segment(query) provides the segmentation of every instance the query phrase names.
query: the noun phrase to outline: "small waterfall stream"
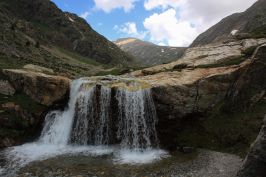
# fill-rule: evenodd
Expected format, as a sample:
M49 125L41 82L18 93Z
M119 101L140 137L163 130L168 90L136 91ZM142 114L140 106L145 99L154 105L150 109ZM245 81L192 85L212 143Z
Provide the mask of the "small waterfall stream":
M43 131L39 141L46 144L60 144L65 145L69 144L76 145L106 145L120 143L123 148L128 148L136 150L143 150L157 145L157 137L155 128L156 120L156 112L149 88L143 89L139 83L132 80L127 80L128 88L112 88L113 81L106 81L103 83L98 81L94 83L90 81L81 79L73 82L71 89L70 100L68 105L68 109L62 112L58 111L53 111L47 114ZM112 85L107 86L107 83ZM133 88L135 90L129 90Z
M158 149L158 141L155 127L157 122L155 107L151 96L150 87L148 84L138 80L109 76L104 77L82 78L72 82L69 102L67 108L63 111L51 111L46 116L43 130L39 139L35 142L15 147L10 148L4 151L4 155L9 162L9 169L20 168L28 164L33 161L42 160L64 154L83 154L92 155L114 154L114 160L123 163L146 163L158 159L168 153Z

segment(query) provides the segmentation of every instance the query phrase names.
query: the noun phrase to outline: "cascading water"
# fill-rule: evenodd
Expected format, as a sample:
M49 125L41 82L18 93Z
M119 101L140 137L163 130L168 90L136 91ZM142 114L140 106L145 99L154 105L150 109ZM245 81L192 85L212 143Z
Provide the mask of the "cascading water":
M133 84L128 86L128 88L114 88L106 86L108 83L112 83L112 81L99 82L98 81L92 85L93 82L80 79L81 80L74 81L72 85L69 106L65 112L53 111L46 116L45 125L39 141L45 143L56 144L93 145L103 145L114 144L120 141L123 148L129 148L137 150L147 149L157 144L157 137L155 128L156 118L156 113L149 89L142 89L141 85L130 80L128 80L128 84ZM113 96L111 92L115 92ZM134 88L134 90L129 89Z
M118 129L117 136L121 139L123 148L130 147L136 150L137 149L139 150L152 147L152 145L156 145L157 141L157 137L155 128L156 118L156 113L149 89L139 90L134 92L130 92L126 90L118 90L116 96L118 101L119 113Z
M70 99L67 108L63 111L53 111L47 114L43 130L38 141L20 146L8 149L4 152L6 157L11 163L11 167L24 166L33 161L46 159L57 155L82 153L91 154L114 154L118 160L123 163L145 163L157 159L160 155L165 155L164 151L153 149L151 148L157 148L158 143L155 126L156 124L156 113L155 108L148 84L130 79L121 78L109 76L110 77L81 78L72 82L71 87ZM113 145L120 144L118 150L114 150Z
M41 135L39 139L39 142L46 144L57 144L66 145L68 142L69 136L71 132L71 128L73 121L73 117L75 113L75 107L77 100L78 96L84 92L80 92L80 87L81 85L84 81L80 79L72 82L71 85L70 99L68 104L68 108L64 111L63 112L59 111L53 111L47 114L45 120L45 124Z

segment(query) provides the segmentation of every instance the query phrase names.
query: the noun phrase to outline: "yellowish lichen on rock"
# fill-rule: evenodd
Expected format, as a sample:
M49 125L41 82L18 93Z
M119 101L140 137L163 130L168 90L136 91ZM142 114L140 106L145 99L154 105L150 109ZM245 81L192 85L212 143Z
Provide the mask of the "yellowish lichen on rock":
M124 89L128 91L133 92L146 89L151 88L151 85L144 81L139 79L134 78L130 78L110 76L99 76L95 77L83 78L83 80L87 80L87 82L84 82L83 86L81 87L84 89L89 89L94 86L97 85L105 86L106 87L113 88Z

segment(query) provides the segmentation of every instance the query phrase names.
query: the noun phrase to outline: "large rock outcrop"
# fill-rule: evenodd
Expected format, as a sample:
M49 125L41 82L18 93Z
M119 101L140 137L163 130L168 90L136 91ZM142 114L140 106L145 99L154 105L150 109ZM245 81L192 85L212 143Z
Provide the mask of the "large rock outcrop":
M173 140L177 137L179 132L184 130L184 121L190 120L188 128L193 124L197 126L202 131L206 132L205 136L209 133L210 125L204 123L210 114L224 110L228 113L231 111L241 110L243 105L247 105L249 108L265 99L265 66L264 62L265 56L265 44L264 46L265 39L254 40L252 39L233 43L207 46L188 49L184 57L178 61L167 65L159 66L159 72L151 72L146 74L134 72L138 77L150 83L153 87L152 89L159 119L158 128L160 138L162 145L171 146L180 143ZM248 145L256 133L257 121L253 120L254 124L250 126L247 134L252 133L252 136L248 137L240 131L242 128L238 130L239 135L234 136L235 133L225 135L226 127L220 129L218 133L212 137L212 141L219 141L220 145L231 146L238 143L242 143ZM176 64L183 64L189 63L175 70L162 68L166 66L172 67ZM211 123L215 126L220 121L227 125L226 120L216 120L214 118ZM247 125L245 121L237 118L234 123ZM234 63L235 57L243 57L239 63ZM226 65L219 65L216 61L226 61ZM248 55L243 55L243 51L251 50ZM154 71L154 67L146 69L144 71ZM228 131L236 132L234 129L229 128ZM220 134L225 137L220 139ZM205 67L194 67L201 65ZM191 68L189 65L195 65ZM200 121L201 117L204 121Z
M263 45L257 48L252 58L252 60L250 64L245 67L238 79L234 83L232 87L229 91L227 97L228 102L227 103L227 109L233 110L232 109L244 110L254 105L258 102L266 98L266 44Z
M179 131L184 128L182 121L192 118L196 123L201 116L213 111L214 107L218 105L224 99L227 94L227 92L231 85L236 79L240 70L245 66L249 64L248 61L238 66L234 66L215 68L200 68L192 70L185 69L180 72L179 71L158 73L158 74L141 77L153 86L152 90L158 116L159 120L158 125L158 131L161 145L169 149L175 148L179 142L174 142L177 136Z
M46 75L46 74L24 70L5 69L3 72L8 78L8 79L17 91L19 91L23 92L29 96L38 103L48 106L50 106L55 102L60 100L66 97L69 91L70 85L70 80L67 78L59 76Z
M4 87L0 95L0 148L3 148L21 144L27 141L32 141L39 136L39 134L42 129L42 124L47 112L51 109L59 109L64 108L67 103L68 97L70 80L64 77L44 74L36 71L44 70L45 71L51 71L48 69L42 68L36 66L32 67L27 67L27 69L16 70L8 69L2 71L1 76L0 87Z
M265 37L260 39L247 39L234 42L215 44L198 47L191 48L187 49L183 57L176 61L168 64L160 65L138 71L132 72L131 75L137 76L157 74L156 73L178 70L185 68L191 68L189 69L198 68L209 68L213 67L226 66L240 63L251 56L256 48L257 47L265 43L266 43Z
M266 117L265 115L264 122L264 123L257 138L254 143L253 143L249 152L244 162L242 167L237 176L240 177L265 177L266 175Z

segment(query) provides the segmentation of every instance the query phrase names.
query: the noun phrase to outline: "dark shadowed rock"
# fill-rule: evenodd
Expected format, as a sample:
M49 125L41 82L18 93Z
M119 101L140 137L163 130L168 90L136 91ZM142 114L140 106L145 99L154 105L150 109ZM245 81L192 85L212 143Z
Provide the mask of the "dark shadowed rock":
M257 138L254 143L253 143L247 156L244 162L242 167L237 176L240 177L265 177L266 175L266 116L265 114L264 123Z
M225 105L226 109L231 110L242 110L242 111L251 107L259 102L265 98L266 92L266 73L265 75L266 67L266 46L265 44L257 48L251 60L250 64L243 68L243 70L239 76L239 77L232 85L232 86L228 92L228 94L226 98L227 100L227 104Z

